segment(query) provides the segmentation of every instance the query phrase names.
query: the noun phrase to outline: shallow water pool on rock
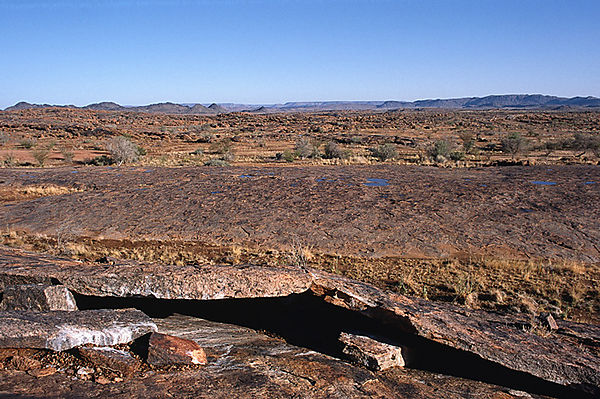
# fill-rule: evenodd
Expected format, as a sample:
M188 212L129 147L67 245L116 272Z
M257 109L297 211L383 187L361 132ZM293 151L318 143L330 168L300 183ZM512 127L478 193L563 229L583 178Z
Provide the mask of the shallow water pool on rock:
M372 178L368 178L367 181L369 182L364 183L364 185L374 187L379 187L388 186L389 184L389 180L387 179Z
M553 186L557 184L555 182L545 181L539 181L537 180L530 183L538 185Z

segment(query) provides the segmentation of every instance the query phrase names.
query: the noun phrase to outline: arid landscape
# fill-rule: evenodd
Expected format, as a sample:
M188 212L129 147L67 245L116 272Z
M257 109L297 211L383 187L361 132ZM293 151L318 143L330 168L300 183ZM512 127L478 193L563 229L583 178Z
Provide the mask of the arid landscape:
M0 395L11 397L292 397L523 398L527 397L590 398L600 395L600 111L581 109L435 109L282 111L278 110L229 111L216 105L196 114L53 107L24 108L0 111L0 205L0 286L2 293L0 326Z

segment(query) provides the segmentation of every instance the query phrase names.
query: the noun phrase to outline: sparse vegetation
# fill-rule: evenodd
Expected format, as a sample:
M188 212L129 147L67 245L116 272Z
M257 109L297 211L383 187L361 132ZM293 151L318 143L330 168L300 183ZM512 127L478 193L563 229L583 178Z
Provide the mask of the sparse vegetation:
M229 153L232 149L232 143L231 139L227 138L225 138L218 141L211 143L210 147L209 148L209 152L213 153L214 154L221 154L221 155Z
M475 137L472 133L466 132L464 132L459 135L460 140L461 140L464 153L469 154L471 154L475 149Z
M71 149L67 148L62 148L61 151L62 157L63 155L63 160L67 163L71 164L73 161L74 156L74 152Z
M430 147L427 152L429 157L437 162L441 162L448 159L450 154L451 144L446 140L436 140Z
M128 138L124 136L118 136L113 138L107 142L106 147L107 151L109 152L112 159L117 165L121 165L125 163L129 163L137 161L139 157L138 147Z
M501 149L503 153L511 154L513 158L519 153L523 152L526 148L527 142L525 138L523 138L521 134L517 132L513 132L505 135L501 140Z
M315 158L319 158L320 156L319 148L318 144L312 141L307 137L301 137L296 141L295 146L295 155L302 159Z
M38 141L34 138L23 138L19 143L19 147L26 149L30 149L36 146L37 142Z
M2 131L0 131L0 146L3 146L7 144L9 140L10 137L9 134Z
M289 149L287 149L282 153L278 153L275 157L279 160L283 159L287 162L292 162L296 159L296 155L295 152Z
M223 167L230 166L229 162L225 161L227 160L219 159L212 159L207 161L203 164L206 166L212 166Z
M336 159L334 158L341 159L350 157L348 152L343 150L336 142L330 141L325 144L323 157L327 159Z
M390 143L386 143L370 149L371 154L380 161L384 162L388 160L394 159L398 157L398 152L395 145Z
M51 151L51 146L46 146L48 147L41 147L36 149L32 151L32 154L34 158L40 167L44 166L48 158Z
M113 159L109 156L105 155L101 155L94 158L85 160L84 164L88 165L97 166L105 166L112 165L115 163Z
M3 160L2 161L2 166L7 167L14 167L18 165L18 163L15 157L12 153L9 153L5 155Z

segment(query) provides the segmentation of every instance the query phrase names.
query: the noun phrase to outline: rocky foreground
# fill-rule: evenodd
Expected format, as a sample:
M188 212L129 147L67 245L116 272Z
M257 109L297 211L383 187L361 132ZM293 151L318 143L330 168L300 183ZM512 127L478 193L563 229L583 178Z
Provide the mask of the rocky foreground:
M79 262L0 247L0 395L16 397L265 397L373 397L442 398L597 397L600 393L600 327L555 319L549 314L523 316L485 312L388 293L356 281L304 267L224 266L167 266L129 261Z

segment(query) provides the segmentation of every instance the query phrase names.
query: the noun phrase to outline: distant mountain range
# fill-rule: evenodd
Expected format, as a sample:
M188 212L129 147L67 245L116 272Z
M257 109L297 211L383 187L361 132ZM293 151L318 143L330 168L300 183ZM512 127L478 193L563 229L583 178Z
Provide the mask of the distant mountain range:
M139 106L123 106L113 102L102 102L80 107L69 105L32 104L25 102L20 102L4 110L9 111L26 109L58 107L110 111L120 111L175 114L217 114L229 112L271 113L278 112L302 112L356 110L386 111L408 109L471 109L475 110L490 109L544 109L548 110L559 109L600 109L600 98L594 97L574 97L570 98L542 95L516 94L518 95L493 95L482 97L471 97L444 99L432 99L412 101L337 101L315 102L289 102L282 104L255 105L249 104L223 103L206 106L201 104L177 104L168 102Z

